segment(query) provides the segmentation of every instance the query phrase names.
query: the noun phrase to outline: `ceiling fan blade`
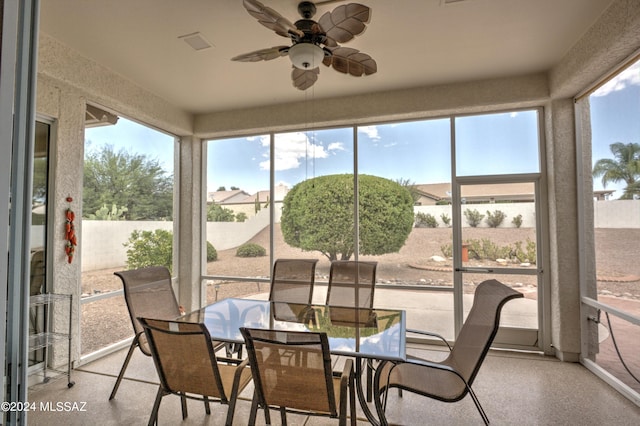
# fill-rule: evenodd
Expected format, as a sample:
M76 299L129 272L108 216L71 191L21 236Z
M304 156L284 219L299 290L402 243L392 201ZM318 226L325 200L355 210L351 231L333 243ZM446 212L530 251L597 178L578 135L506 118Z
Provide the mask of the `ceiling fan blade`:
M265 6L257 0L243 0L243 5L250 15L257 19L259 23L272 30L281 36L289 38L292 33L300 37L301 37L305 34L296 28L294 24L274 10Z
M293 86L300 90L305 90L312 86L317 80L319 72L319 68L309 69L300 69L293 66L292 73L292 80Z
M377 65L374 59L369 55L352 48L343 47L339 47L331 50L332 54L330 57L331 61L330 65L337 71L355 76L369 75L377 72Z
M333 11L327 12L319 19L318 23L326 34L328 39L335 42L334 44L325 43L329 46L335 46L335 43L344 43L352 39L365 31L366 25L370 20L371 13L370 8L361 4L353 3L336 7Z
M278 58L279 57L286 56L288 53L289 46L274 46L274 47L262 49L243 54L236 56L231 59L232 61L249 62L255 62L263 60L266 61Z

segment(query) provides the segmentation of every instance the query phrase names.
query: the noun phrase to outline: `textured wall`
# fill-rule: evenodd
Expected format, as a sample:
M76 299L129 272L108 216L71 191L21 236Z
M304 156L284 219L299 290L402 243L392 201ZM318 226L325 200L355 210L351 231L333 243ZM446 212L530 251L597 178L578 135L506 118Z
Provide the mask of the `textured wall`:
M549 83L552 96L556 98L573 97L610 72L615 65L621 62L640 48L640 0L618 0L611 5L602 16L575 45L567 54L561 63L552 69L549 75Z
M440 116L460 112L475 112L540 105L548 98L549 92L545 73L526 76L491 80L387 92L374 92L370 94L344 98L327 99L315 101L312 106L301 103L286 104L235 111L219 112L195 116L195 132L202 138L218 136L245 135L269 131L280 131L302 128L310 118L312 126L368 123L372 122Z
M554 100L547 110L547 140L553 142L548 144L546 157L547 163L549 216L550 270L551 290L550 294L551 310L551 342L555 348L559 358L577 362L580 351L580 297L578 251L578 228L576 162L573 101L570 99Z
M68 48L56 40L42 33L39 39L39 76L46 76L57 82L78 89L88 101L110 108L118 113L135 119L177 135L190 135L192 131L192 125L193 119L191 115L176 108L162 99L144 90L115 73Z

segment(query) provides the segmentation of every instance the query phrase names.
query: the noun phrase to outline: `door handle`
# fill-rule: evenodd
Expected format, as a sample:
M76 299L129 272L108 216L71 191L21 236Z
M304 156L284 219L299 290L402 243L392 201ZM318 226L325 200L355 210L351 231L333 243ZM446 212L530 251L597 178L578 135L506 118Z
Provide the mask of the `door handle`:
M456 273L457 272L468 272L487 273L493 273L494 271L493 269L483 268L455 268Z

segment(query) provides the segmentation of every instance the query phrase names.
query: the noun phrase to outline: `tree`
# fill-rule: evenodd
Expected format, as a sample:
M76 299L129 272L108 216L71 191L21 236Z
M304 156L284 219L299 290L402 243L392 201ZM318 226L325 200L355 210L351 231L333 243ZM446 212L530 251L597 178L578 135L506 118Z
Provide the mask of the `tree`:
M98 210L93 214L85 215L87 219L94 220L113 221L124 220L124 215L128 209L126 207L122 208L118 208L114 203L112 206L110 211L106 204Z
M207 213L207 221L216 222L235 222L235 215L232 209L225 208L215 203L212 203L209 207Z
M615 183L623 181L627 184L620 199L633 199L634 194L640 194L640 144L634 143L625 144L621 142L617 142L610 145L610 149L614 156L614 159L607 158L598 160L595 164L592 173L594 178L602 177L602 184L605 188L609 182Z
M417 203L420 198L420 194L417 185L409 179L405 179L401 178L395 181L402 186L407 188L409 191L412 197L414 204Z
M341 174L316 177L297 184L289 191L284 200L281 224L284 239L287 244L308 251L319 251L330 260L348 260L354 253L354 194L353 175ZM358 182L359 188L359 253L363 255L377 255L400 251L413 227L413 200L408 189L393 181L380 177L360 174Z
M172 220L173 200L173 176L164 170L157 159L153 159L141 154L132 154L123 149L114 153L113 146L107 145L97 152L88 154L84 164L83 211L88 214L96 212L105 205L116 205L127 209L124 216L125 220Z

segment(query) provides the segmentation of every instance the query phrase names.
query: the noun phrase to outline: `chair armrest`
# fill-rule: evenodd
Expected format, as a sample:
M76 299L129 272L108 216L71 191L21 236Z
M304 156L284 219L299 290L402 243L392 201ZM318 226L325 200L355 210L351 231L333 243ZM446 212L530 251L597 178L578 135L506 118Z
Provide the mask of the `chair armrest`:
M216 360L220 363L225 363L237 365L239 367L241 366L240 365L246 361L248 361L248 358L243 359L224 357L216 356Z
M407 329L406 332L409 333L424 335L437 338L444 342L447 346L450 352L452 349L450 345L447 341L442 335L435 333L421 330L411 329Z
M344 366L342 372L337 372L337 374L339 374L341 378L341 382L348 381L350 377L354 374L353 359L349 358L346 358Z

